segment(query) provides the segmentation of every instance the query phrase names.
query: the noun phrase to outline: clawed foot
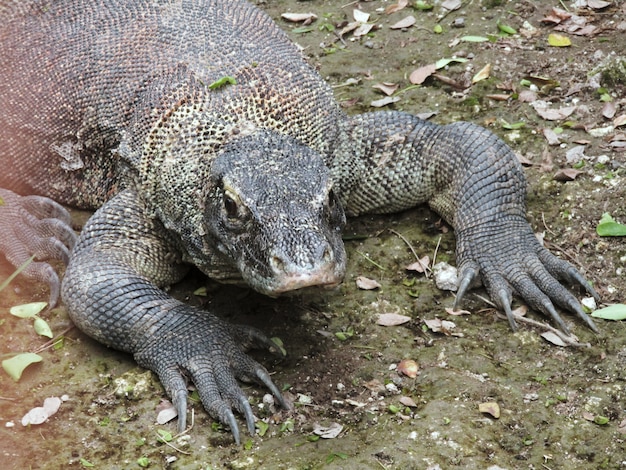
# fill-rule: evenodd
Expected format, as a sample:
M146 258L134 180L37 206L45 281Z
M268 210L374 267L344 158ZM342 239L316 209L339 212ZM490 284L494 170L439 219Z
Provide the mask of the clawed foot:
M551 318L564 333L570 334L569 329L557 311L555 305L578 316L596 333L598 330L591 318L586 314L576 297L559 282L581 286L599 302L599 296L590 284L571 264L555 256L541 246L525 220L507 220L487 229L483 225L477 229L457 232L457 257L459 268L459 287L454 307L457 308L468 289L482 281L490 296L497 306L505 312L511 327L515 332L517 326L511 309L512 293L519 295L532 309L542 312Z
M209 414L230 427L234 439L237 444L241 443L240 433L233 409L244 416L249 433L255 435L255 418L247 398L237 380L260 384L269 390L282 408L289 410L290 406L285 400L277 386L273 383L266 369L248 356L240 345L266 349L282 357L281 349L261 332L251 327L229 325L211 314L186 307L186 311L177 316L177 324L169 326L134 355L138 363L155 371L171 398L178 413L178 429L181 433L186 427L187 397L187 378L195 384L204 407Z
M47 283L50 288L49 307L55 307L59 299L60 285L59 279L53 268L45 260L60 260L67 264L69 259L69 254L76 241L76 236L70 225L70 215L62 206L48 198L37 196L20 196L8 190L0 189L0 251L14 267L18 267L24 264L33 256L35 260L24 267L22 274L31 279Z

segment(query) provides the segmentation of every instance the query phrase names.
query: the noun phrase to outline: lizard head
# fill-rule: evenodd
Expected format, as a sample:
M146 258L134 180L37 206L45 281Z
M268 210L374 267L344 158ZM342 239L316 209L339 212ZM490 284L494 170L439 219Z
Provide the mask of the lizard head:
M271 296L309 286L336 286L341 282L345 273L345 253L341 233L345 220L344 212L332 189L330 174L320 154L290 137L263 130L233 138L221 148L211 165L208 192L205 196L204 221L206 232L204 238L205 249L218 251L235 266L247 284L258 291Z

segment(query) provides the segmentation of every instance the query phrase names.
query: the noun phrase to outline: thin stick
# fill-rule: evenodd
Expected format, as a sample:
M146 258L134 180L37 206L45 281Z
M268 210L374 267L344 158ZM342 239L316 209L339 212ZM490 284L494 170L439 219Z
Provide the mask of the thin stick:
M409 248L417 261L422 268L427 279L429 276L428 271L430 271L430 268L422 263L419 257L413 247L409 242L403 235L396 231L392 229L389 229L389 231L399 237Z

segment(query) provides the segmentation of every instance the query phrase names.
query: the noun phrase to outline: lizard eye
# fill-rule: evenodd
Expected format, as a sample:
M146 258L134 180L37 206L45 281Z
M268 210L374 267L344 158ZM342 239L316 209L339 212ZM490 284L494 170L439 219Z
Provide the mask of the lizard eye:
M238 207L237 203L234 198L229 195L229 194L225 192L223 198L224 207L227 214L229 218L236 218L238 214Z

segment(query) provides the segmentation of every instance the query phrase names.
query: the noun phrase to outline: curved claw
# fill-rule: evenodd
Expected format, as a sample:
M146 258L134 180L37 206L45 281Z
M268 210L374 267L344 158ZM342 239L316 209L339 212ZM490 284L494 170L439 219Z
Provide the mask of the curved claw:
M565 333L565 334L570 335L571 333L569 329L563 320L554 307L551 302L544 302L542 305L542 310L549 314L553 321L558 325L559 329Z
M471 267L466 267L461 270L461 274L460 279L458 284L458 288L455 300L453 307L454 310L458 310L460 306L460 303L467 291L474 282L478 275L478 269Z
M230 428L234 439L237 445L241 445L240 434L239 429L234 415L232 411L228 408L224 410L224 416L221 416L223 422L225 422Z
M512 300L509 292L504 289L500 289L497 293L498 299L500 305L504 310L511 328L513 332L517 331L517 325L514 318L514 314L512 313L511 304Z
M178 390L173 397L173 403L177 412L178 418L178 426L177 424L178 433L184 432L186 428L187 399L187 389L183 390Z
M272 394L277 400L283 409L290 410L291 406L284 398L278 387L274 384L266 370L262 367L258 367L255 372L255 375L258 380L269 389Z
M255 436L255 420L253 412L251 407L248 401L245 397L241 396L239 399L239 408L242 409L250 435Z
M567 275L569 276L572 281L574 281L580 285L598 302L601 300L599 295L587 280L573 267L569 267L567 271Z

